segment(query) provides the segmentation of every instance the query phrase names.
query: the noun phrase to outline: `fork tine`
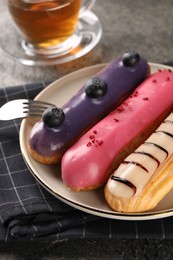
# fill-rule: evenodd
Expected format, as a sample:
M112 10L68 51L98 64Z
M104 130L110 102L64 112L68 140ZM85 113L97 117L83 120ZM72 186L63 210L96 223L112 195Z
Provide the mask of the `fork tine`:
M28 103L35 103L46 104L52 106L54 104L51 103L39 100L30 100L31 99L27 100L30 102Z
M42 117L42 114L34 113L28 113L27 117Z
M34 109L27 109L22 111L24 112L23 113L27 115L27 114L32 113L37 113L41 114L46 110Z
M36 100L29 100L24 102L23 103L23 104L30 105L35 105L39 104L45 106L55 106L52 104L44 101Z
M34 100L24 99L19 99L15 100L12 100L4 104L4 105L0 107L0 119L1 121L5 121L19 118L34 117L41 117L43 112L49 107L52 106L52 107L56 107L56 106L48 102Z
M27 100L29 101L25 102L27 101L23 102L24 107L22 108L33 112L37 111L40 112L42 112L43 113L48 107L53 106L55 106L47 102L41 101Z
M23 114L27 114L23 117L29 117L36 116L39 117L37 116L42 117L42 115L43 111L35 111L37 110L33 111L27 110L28 111L23 111Z
M48 107L53 106L55 107L56 106L52 104L47 102L34 100L26 100L28 101L24 101L23 104L24 105L23 108L23 113L27 115L24 117L42 117L43 112L48 108Z
M33 109L39 109L44 110L48 108L48 106L32 105L30 106L31 105L27 106L26 105L22 108L25 109L30 109L28 110Z

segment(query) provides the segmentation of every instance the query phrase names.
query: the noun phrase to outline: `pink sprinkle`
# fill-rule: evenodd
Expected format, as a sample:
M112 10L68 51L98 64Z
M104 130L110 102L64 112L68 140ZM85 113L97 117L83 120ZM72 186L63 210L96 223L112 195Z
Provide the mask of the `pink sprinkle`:
M103 143L102 139L101 141L100 141L97 143L101 146Z
M124 111L124 108L123 107L119 107L118 109L117 107L117 112L120 113Z
M138 91L135 91L134 93L134 97L137 97L138 95Z
M89 135L91 136L88 138L93 139L96 137L94 135Z
M170 81L170 77L167 77L166 81Z
M116 122L119 122L119 119L114 118L115 123Z
M97 134L97 131L95 130L92 132L95 134Z
M158 81L155 79L151 81L154 83L156 83Z
M92 145L91 142L88 142L87 145L87 147L90 147Z
M148 97L144 97L143 100L145 101L150 99Z

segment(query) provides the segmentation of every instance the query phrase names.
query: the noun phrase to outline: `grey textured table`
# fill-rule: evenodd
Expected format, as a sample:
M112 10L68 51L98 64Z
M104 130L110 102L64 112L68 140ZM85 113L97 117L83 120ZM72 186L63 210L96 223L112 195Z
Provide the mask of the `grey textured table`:
M94 50L85 56L75 61L62 65L50 67L27 67L9 59L0 51L0 86L18 85L19 84L37 82L47 80L54 80L65 74L86 66L110 61L113 57L130 48L136 50L144 56L150 61L155 62L161 62L169 60L173 57L173 50L172 46L173 32L172 24L173 20L173 5L171 0L162 0L158 1L150 0L143 1L139 0L130 1L130 0L117 1L111 0L107 1L101 0L97 0L93 10L99 17L102 23L103 29L103 35L101 40ZM1 10L0 21L3 19L3 13ZM2 28L0 33L3 33Z
M103 35L101 40L91 53L75 61L62 65L50 67L27 67L9 59L0 50L0 87L24 84L36 82L54 80L68 73L83 67L108 61L121 52L130 48L136 50L152 62L162 63L173 59L173 4L172 0L162 0L158 1L152 0L147 0L143 1L139 0L129 0L119 1L111 0L107 1L101 0L97 0L93 10L100 18L103 28ZM54 241L51 243L21 243L0 243L0 259L93 259L155 259L159 260L164 259L173 259L173 254L172 250L173 240L149 240L102 240ZM3 13L1 8L0 21L3 19ZM1 33L6 29L1 29Z

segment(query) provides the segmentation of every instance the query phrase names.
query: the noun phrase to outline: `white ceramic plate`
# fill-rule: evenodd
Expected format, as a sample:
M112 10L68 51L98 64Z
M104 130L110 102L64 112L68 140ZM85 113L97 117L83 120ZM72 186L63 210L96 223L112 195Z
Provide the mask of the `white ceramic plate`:
M24 119L22 122L20 132L20 144L22 153L28 167L35 178L40 182L42 186L46 188L49 192L62 201L73 207L89 213L103 217L114 219L129 220L143 220L156 219L171 216L173 216L173 191L170 192L159 204L154 210L143 213L128 214L124 213L115 212L109 207L104 198L103 192L103 188L94 191L82 192L77 193L69 190L65 187L62 181L60 168L56 166L49 166L43 165L39 163L32 159L28 151L28 138L33 125L33 120L28 119ZM106 65L101 64L76 71L58 80L51 84L42 91L36 98L37 100L41 100L49 102L55 104L60 107L72 96L76 93L76 92L84 83L87 79L94 75ZM170 68L159 64L150 63L151 73L159 69Z

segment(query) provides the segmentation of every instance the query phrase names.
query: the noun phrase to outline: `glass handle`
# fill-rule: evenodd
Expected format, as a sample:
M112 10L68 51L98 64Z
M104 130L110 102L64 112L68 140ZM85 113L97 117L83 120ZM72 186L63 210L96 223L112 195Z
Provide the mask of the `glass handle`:
M82 17L86 11L91 9L95 3L96 0L83 0L82 3L79 14L80 19Z

